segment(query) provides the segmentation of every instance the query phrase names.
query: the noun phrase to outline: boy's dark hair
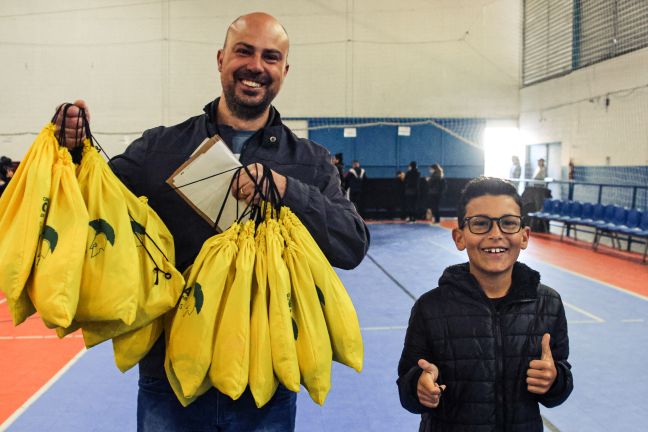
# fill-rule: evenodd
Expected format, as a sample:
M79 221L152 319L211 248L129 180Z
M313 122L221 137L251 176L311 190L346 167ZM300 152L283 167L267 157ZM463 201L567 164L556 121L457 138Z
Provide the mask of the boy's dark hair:
M473 199L486 195L505 195L513 198L522 212L522 203L521 198L517 191L516 187L511 183L503 179L492 177L480 176L469 181L464 188L461 193L457 210L457 215L459 228L463 228L467 204Z

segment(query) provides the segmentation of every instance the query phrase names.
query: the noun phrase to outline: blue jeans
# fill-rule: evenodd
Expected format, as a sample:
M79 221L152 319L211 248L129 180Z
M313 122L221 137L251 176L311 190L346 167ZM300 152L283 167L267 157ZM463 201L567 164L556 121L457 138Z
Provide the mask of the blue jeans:
M296 394L280 385L272 399L263 408L257 409L249 387L238 400L234 400L213 388L185 408L178 401L167 380L153 377L140 376L139 381L137 424L137 432L197 432L201 431L274 432L294 432L296 412Z

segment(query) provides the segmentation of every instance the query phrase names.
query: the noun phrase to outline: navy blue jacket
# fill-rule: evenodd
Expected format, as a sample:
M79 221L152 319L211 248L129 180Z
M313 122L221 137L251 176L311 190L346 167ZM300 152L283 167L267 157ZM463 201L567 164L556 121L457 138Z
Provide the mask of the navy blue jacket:
M551 407L561 404L570 394L573 388L573 379L568 361L569 347L566 317L560 296L556 291L540 283L540 274L521 263L514 264L512 288L497 309L481 290L467 263L448 267L439 281L439 287L421 296L413 307L398 370L398 387L402 406L411 412L422 414L420 431L458 431L475 432L498 431L541 432L543 428L538 403ZM544 333L551 334L550 344L558 375L551 389L544 396L527 392L526 374L530 361L541 357L541 340ZM447 385L437 408L429 409L419 403L416 388L422 369L416 364L422 357L439 368L438 383Z

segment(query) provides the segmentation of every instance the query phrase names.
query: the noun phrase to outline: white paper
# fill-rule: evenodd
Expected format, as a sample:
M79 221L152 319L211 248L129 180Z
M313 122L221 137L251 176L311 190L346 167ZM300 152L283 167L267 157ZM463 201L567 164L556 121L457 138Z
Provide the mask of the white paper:
M213 225L215 224L224 199L228 196L224 209L218 224L219 231L224 231L236 220L246 207L245 201L238 201L230 194L230 184L236 168L242 165L219 136L215 136L204 141L194 152L189 160L178 169L167 181L200 215Z

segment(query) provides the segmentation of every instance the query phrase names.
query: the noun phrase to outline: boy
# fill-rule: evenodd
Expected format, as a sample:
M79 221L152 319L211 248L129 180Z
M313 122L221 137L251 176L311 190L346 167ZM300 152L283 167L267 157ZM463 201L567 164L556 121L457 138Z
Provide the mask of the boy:
M439 287L421 296L413 307L398 370L398 384L401 403L410 412L423 414L419 431L543 431L538 402L547 407L557 406L566 400L573 388L571 366L567 361L569 349L566 318L560 296L552 289L540 283L540 274L517 261L520 251L528 246L529 228L523 226L521 215L521 200L514 186L501 179L481 177L470 181L462 193L458 209L459 227L453 230L452 236L458 250L467 250L469 262L447 268L439 281Z

